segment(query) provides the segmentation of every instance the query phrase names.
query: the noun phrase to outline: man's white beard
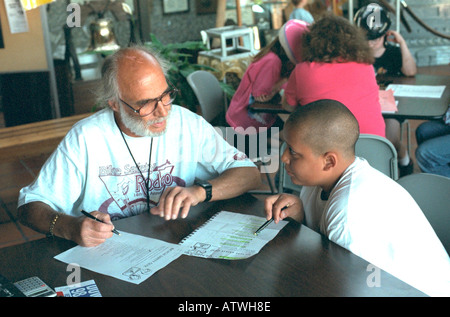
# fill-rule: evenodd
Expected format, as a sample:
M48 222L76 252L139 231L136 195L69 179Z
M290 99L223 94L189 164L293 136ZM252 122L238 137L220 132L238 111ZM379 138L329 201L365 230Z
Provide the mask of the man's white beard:
M124 107L120 107L120 113L122 122L130 131L136 135L144 137L148 136L153 137L157 137L162 135L166 132L167 126L170 117L171 107L168 111L167 116L155 120L147 121L147 122L141 117L128 114L124 109ZM152 132L149 128L150 125L166 120L166 125L163 131L156 132Z

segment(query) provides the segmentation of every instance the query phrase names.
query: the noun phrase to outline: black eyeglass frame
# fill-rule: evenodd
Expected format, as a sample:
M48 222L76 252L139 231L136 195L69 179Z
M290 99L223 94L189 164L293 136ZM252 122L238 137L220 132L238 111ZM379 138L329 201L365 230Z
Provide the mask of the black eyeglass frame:
M119 97L118 99L141 117L145 117L153 113L157 109L159 101L160 103L164 97L173 93L176 95L179 91L169 80L168 82L169 86L159 97L152 99L147 100L146 105L141 106L139 109L136 109ZM155 102L153 110L148 113L149 114L141 115L140 111L148 104L153 103L151 102ZM171 98L170 102L167 104L163 103L163 106L168 106L172 104L175 98Z

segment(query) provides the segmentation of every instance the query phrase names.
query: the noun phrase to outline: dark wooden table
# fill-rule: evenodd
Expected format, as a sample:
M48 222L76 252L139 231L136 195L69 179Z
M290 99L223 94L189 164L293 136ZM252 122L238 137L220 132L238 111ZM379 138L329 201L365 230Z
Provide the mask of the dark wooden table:
M256 255L244 260L229 260L207 259L183 255L153 275L141 284L137 285L99 274L81 268L81 281L94 280L103 296L149 296L180 297L180 301L185 297L275 297L318 296L424 296L424 294L383 271L380 271L379 287L370 287L366 282L372 280L374 272L368 263L308 228L292 221ZM115 226L120 231L135 233L173 243L178 243L202 224L214 214L222 210L253 214L263 216L263 202L250 195L244 195L235 199L213 203L205 203L191 209L189 216L185 220L166 221L158 216L144 214L116 221ZM58 238L37 240L20 245L0 249L0 273L13 282L32 276L38 276L53 287L66 285L66 281L71 271L67 271L67 264L53 259L54 256L74 246L72 242Z
M446 87L441 97L442 98L429 98L407 97L394 97L398 102L398 112L392 113L383 113L383 118L393 118L402 121L407 119L428 120L437 120L442 119L447 110L450 102L450 76L434 75L422 74L418 74L414 77L400 77L392 78L393 84L418 85L445 85Z
M255 112L271 113L280 114L289 114L290 112L282 108L282 105L280 104L266 103L256 102L250 105L249 104L249 108L253 110Z
M416 85L443 85L447 86L441 98L428 98L406 97L394 97L398 102L398 111L394 113L383 113L383 118L393 118L402 121L409 119L428 120L437 120L442 118L446 112L450 102L450 76L431 74L418 74L414 77L389 77L381 79L381 80L386 83ZM249 106L254 112L259 112L283 114L290 113L282 108L281 104L261 103L255 103Z

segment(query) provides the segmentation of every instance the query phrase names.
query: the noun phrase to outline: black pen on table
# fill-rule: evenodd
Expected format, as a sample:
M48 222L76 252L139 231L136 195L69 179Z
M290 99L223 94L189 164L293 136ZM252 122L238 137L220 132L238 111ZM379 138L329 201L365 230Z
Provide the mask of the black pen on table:
M274 221L273 217L272 219L268 220L254 232L254 235L257 235L270 224ZM282 211L288 208L289 206L290 208L290 204L288 204L282 208L281 211Z
M103 223L105 223L105 222L101 220L89 213L83 210L80 211L87 217L96 221ZM120 235L120 233L115 229L113 229L112 232L118 235Z

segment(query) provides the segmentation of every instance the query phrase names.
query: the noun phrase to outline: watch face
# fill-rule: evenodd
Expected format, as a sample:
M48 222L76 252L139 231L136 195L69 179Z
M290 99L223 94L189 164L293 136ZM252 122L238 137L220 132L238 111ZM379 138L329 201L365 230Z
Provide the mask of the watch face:
M208 182L204 182L203 185L205 187L210 188L213 186Z
M213 186L209 183L210 182L204 181L198 180L200 181L196 181L196 184L205 188L208 188Z

